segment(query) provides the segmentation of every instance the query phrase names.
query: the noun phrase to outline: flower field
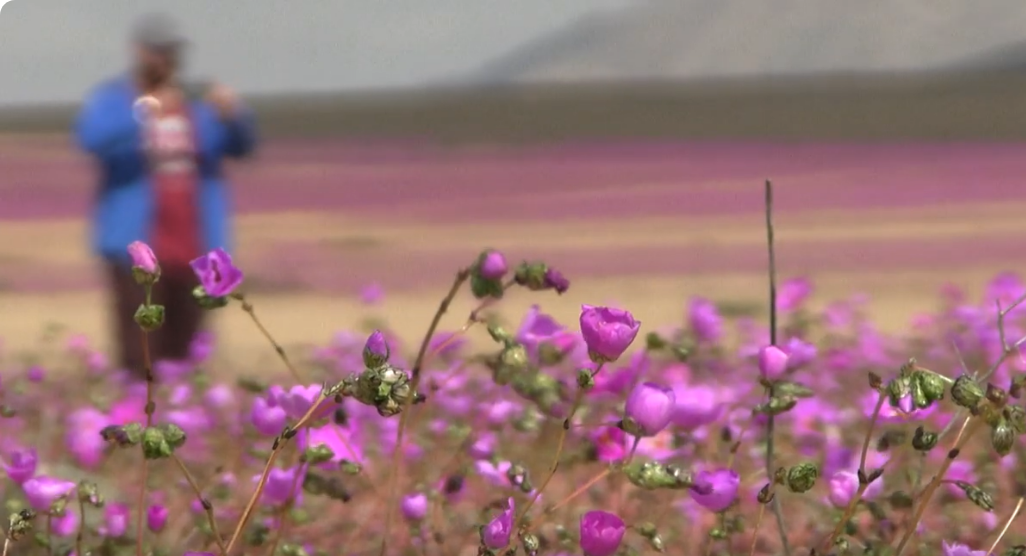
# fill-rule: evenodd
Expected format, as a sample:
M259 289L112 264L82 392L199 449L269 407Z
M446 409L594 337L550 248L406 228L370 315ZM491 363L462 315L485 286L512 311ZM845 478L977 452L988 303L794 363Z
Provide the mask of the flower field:
M857 196L837 183L858 181L831 161L778 188L774 249L779 278L769 270L761 182L746 167L718 176L718 189L690 182L690 196L667 193L652 158L632 172L633 192L620 192L612 170L602 195L571 188L538 205L541 192L514 195L486 192L461 204L414 197L392 214L401 222L384 226L371 199L357 209L367 220L318 227L321 242L312 251L302 222L267 231L257 199L244 200L239 254L211 253L192 265L202 286L197 300L221 318L217 332L196 337L188 361L153 362L150 382L139 383L108 365L105 346L71 304L41 298L94 288L85 257L6 245L4 255L22 261L2 298L16 314L34 304L54 313L29 319L34 330L8 323L0 379L0 496L6 505L4 554L105 554L432 555L517 554L611 556L615 554L1026 554L1020 511L1026 494L1023 388L1026 285L1013 273L1016 218L994 205L1013 187L1000 179L1013 162L989 153L992 176L963 201L957 183L903 192L877 184ZM23 231L35 246L72 214L71 208L33 201L21 186L3 184L34 218L2 225ZM454 228L431 229L410 240L416 222L460 218L495 222L476 235ZM159 279L159 264L142 244L131 250L140 289ZM138 316L143 342L162 325L162 310L145 305ZM949 214L956 204L963 219L983 214L972 233ZM659 213L672 197L690 223ZM302 171L283 148L275 171ZM387 174L387 165L350 169L354 176ZM322 263L342 250L352 271ZM239 187L269 188L242 169ZM869 226L865 215L845 216L838 209L877 211ZM374 281L347 305L329 305ZM816 188L816 180L827 180L839 198ZM769 311L769 276L774 277L775 311ZM401 302L415 297L417 310L403 311ZM955 259L965 265L937 277ZM972 287L944 286L951 276ZM572 155L560 171L572 174Z

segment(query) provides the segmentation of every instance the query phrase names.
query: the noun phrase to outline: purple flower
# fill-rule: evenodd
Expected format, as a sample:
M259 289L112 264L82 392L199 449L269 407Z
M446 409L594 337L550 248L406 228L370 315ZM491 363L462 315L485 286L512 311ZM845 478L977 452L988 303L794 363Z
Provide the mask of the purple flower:
M628 397L625 406L625 413L626 419L624 425L625 430L635 436L652 436L657 434L665 428L669 423L676 407L676 398L673 389L656 384L646 382L636 386Z
M580 546L586 556L611 556L618 550L624 536L626 529L624 521L615 514L603 511L590 511L581 516L580 523Z
M80 522L80 517L78 512L70 509L66 509L62 516L54 516L52 519L52 533L56 536L62 538L68 538L78 533Z
M758 364L760 372L763 378L772 381L780 379L788 369L788 354L776 346L770 345L760 349L758 356Z
M416 493L405 496L401 501L401 510L404 518L410 521L421 521L426 517L428 508L428 501L426 496L421 493Z
M287 415L285 409L271 404L269 401L262 397L258 397L253 400L253 404L250 417L253 425L260 433L269 436L274 436L280 434L285 425Z
M580 326L583 339L587 345L590 358L597 363L616 361L631 344L637 335L641 324L628 311L612 308L583 305L580 317Z
M692 332L697 340L703 342L713 343L719 340L722 335L722 319L714 303L707 299L697 297L692 299L689 308L689 324Z
M492 549L501 549L507 546L510 542L513 525L514 509L514 500L511 496L508 500L507 507L500 515L494 518L486 525L481 530L481 540L485 547Z
M45 377L45 371L43 367L38 365L33 365L28 368L27 373L27 378L30 382L37 383L42 382Z
M305 476L305 469L299 465L289 469L272 468L268 474L261 500L264 503L273 506L281 506L290 500L294 494L298 497L304 477L302 476L297 477L297 473ZM253 478L255 482L259 480L259 475ZM296 486L295 493L293 491L294 484Z
M508 266L505 258L501 252L492 250L484 252L479 261L478 272L481 277L488 280L500 280L508 271Z
M368 368L375 369L380 367L387 363L390 355L390 350L384 335L381 331L375 330L367 339L363 349L363 359L364 363Z
M369 305L373 305L378 303L384 299L384 290L380 285L375 283L376 284L369 284L362 289L360 293L360 298L363 303Z
M76 483L47 476L38 476L27 480L21 485L26 498L32 508L40 512L48 511L56 501L70 494L76 487Z
M158 264L157 259L152 249L146 243L139 241L134 241L128 245L127 250L132 262L133 267L137 268L148 274L155 274L158 270Z
M740 476L733 469L723 469L711 472L702 471L695 476L695 486L692 490L692 497L699 505L713 512L723 512L736 500L740 483Z
M127 530L131 508L124 504L117 503L106 505L104 511L104 524L97 529L101 536L113 538L118 538L124 536Z
M268 390L268 403L273 406L281 407L289 417L297 420L303 417L319 397L322 389L320 385L313 384L308 386L294 385L287 391L279 385L273 385ZM312 418L317 419L329 415L335 405L333 400L321 400Z
M25 448L23 449L16 449L11 451L2 465L5 472L12 482L18 484L22 484L34 476L37 467L38 457L36 450L31 448Z
M563 333L566 329L551 316L542 312L538 305L532 305L524 316L516 336L517 340L522 344L529 348L535 348L543 342Z
M831 478L829 482L829 502L839 509L846 508L855 494L859 486L859 482L857 473L849 471L838 471ZM869 485L863 494L861 499L869 500L876 496L883 489L883 481L875 481Z
M702 426L707 425L719 419L725 409L722 401L720 392L708 386L697 385L687 386L679 385L675 390L676 407L672 419L674 423L688 431L692 431Z
M552 268L548 268L545 273L544 279L546 287L553 289L560 295L566 292L570 286L570 281L563 276L560 272Z
M790 312L799 308L805 301L811 293L813 288L811 282L805 278L795 278L782 283L777 293L777 308L782 312Z
M788 354L788 370L796 370L813 361L817 355L817 350L816 346L797 337L793 337L787 340L782 350Z
M963 544L953 543L950 544L945 541L942 541L942 551L944 556L987 556L987 552L983 550L973 550L969 547Z
M223 248L217 248L202 256L191 261L190 265L207 295L213 297L224 297L232 293L243 281L243 272L233 265L231 257Z
M169 511L164 505L154 504L147 509L146 521L147 527L151 532L158 533L162 531L166 525L169 515Z

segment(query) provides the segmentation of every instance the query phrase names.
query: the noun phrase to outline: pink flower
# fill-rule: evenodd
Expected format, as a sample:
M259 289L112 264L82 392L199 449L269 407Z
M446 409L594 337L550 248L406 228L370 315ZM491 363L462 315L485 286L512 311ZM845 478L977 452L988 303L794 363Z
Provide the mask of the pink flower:
M507 508L498 516L494 518L485 526L481 530L481 538L482 542L487 548L494 549L502 549L510 543L511 536L513 525L514 499L510 497L507 503Z
M613 308L582 305L580 320L581 335L588 347L589 355L594 362L599 363L616 361L632 343L638 334L641 323L628 311Z
M152 249L146 243L139 241L135 241L128 245L127 250L131 259L133 267L137 268L148 274L156 274L158 270L158 266L157 259Z
M21 485L26 498L32 508L40 512L48 511L56 501L69 495L76 487L76 483L47 476L38 476L30 479Z

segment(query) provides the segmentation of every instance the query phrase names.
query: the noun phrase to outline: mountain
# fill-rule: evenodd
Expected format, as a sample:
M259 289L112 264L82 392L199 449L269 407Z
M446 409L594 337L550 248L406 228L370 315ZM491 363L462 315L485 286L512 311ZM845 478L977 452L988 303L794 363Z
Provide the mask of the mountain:
M495 84L510 83L639 80L674 80L799 75L816 73L907 72L979 67L1016 69L1026 60L1026 3L1019 0L646 0L630 8L594 14L526 44L482 66L468 81Z

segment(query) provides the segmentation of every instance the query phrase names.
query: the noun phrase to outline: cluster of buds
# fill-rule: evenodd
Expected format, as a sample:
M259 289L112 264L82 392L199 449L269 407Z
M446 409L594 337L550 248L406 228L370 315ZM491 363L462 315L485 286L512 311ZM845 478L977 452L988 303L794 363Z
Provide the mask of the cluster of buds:
M492 372L493 381L498 385L510 385L515 393L525 400L534 403L544 414L552 414L563 400L561 384L553 377L532 366L526 350L523 345L517 342L512 335L500 326L490 325L488 329L490 336L503 347L497 354L491 355L485 360L485 364Z
M97 484L83 480L78 484L77 491L78 500L82 503L95 508L103 508L105 505L105 498L100 494Z
M365 343L363 358L366 367L359 375L354 374L344 380L335 388L341 396L351 397L359 402L376 408L379 414L384 417L390 417L399 414L407 404L421 400L420 396L414 392L407 372L389 363L390 350L381 331L374 331Z
M991 443L995 451L1001 456L1009 455L1017 438L1026 434L1026 410L1022 406L1010 404L1010 393L992 384L988 384L985 390L972 376L963 374L955 382L951 389L952 399L960 406L969 410L971 414L980 418L991 428ZM1015 393L1017 383L1013 381L1011 390Z
M346 503L351 499L351 495L338 477L325 477L309 471L304 475L302 487L305 492L314 495L322 495L334 500L336 500Z
M143 453L145 458L151 460L167 458L171 457L177 449L184 445L186 440L186 434L181 428L173 424L166 424L148 427L143 431L141 444Z
M514 280L516 284L526 287L533 291L555 290L559 294L565 293L568 289L570 285L569 281L559 272L549 267L544 262L524 262L515 270Z
M640 488L647 490L656 490L663 489L676 490L691 489L696 487L693 474L672 464L663 464L656 461L632 463L623 468L623 472L630 482Z
M937 373L917 366L915 359L910 359L899 370L899 375L887 384L886 391L891 406L898 409L904 413L910 413L916 410L926 409L944 398L947 388L951 384L951 380Z
M9 517L9 524L6 534L6 539L17 542L32 532L33 524L36 514L32 509L23 509L13 513Z

